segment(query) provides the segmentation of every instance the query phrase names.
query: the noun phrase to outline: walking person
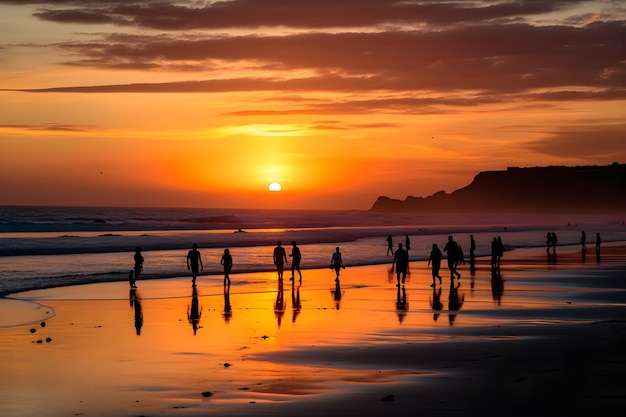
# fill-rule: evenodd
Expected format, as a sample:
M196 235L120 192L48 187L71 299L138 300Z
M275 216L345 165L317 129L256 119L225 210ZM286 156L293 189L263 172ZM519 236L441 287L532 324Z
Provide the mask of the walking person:
M398 243L398 249L395 251L394 258L392 265L392 273L394 270L394 266L396 272L398 285L396 286L400 286L400 283L404 284L406 278L408 266L408 253L403 247L402 243Z
M448 236L448 241L444 247L444 252L447 252L447 257L448 267L450 270L451 279L453 279L455 275L460 279L461 275L456 269L459 262L459 248L458 244L454 241L452 236Z
M191 250L188 252L187 259L187 267L191 270L192 274L192 286L193 284L195 287L197 275L199 274L199 270L203 270L203 265L200 252L198 251L196 242L194 243Z
M129 276L129 283L131 288L137 288L136 281L143 269L144 258L142 256L140 247L136 247L135 252L133 257L134 259L134 268L130 271Z
M291 272L292 274L290 280L295 280L295 271L297 271L299 275L299 282L302 283L302 275L300 269L301 256L301 252L295 241L292 241L292 250L290 255L288 256L292 258Z
M438 278L441 286L442 282L442 277L440 276L440 272L441 260L443 259L443 255L437 244L433 243L432 248L428 262L428 266L432 265L432 275L433 283L430 287L435 287L435 279Z
M388 245L387 250L387 256L395 254L394 253L393 248L393 240L391 235L388 235L387 239L386 240Z
M230 252L228 248L224 249L224 253L222 257L220 262L223 267L224 271L224 286L228 285L229 287L231 283L231 281L229 275L232 269L233 263L232 256Z
M284 264L288 264L287 259L286 252L282 245L281 241L278 241L273 253L273 261L277 269L278 277L279 281L283 279Z
M330 267L335 270L336 276L336 280L334 281L338 282L339 280L340 273L340 269L345 269L342 258L342 254L340 252L340 248L336 246L336 249L332 256L331 261Z

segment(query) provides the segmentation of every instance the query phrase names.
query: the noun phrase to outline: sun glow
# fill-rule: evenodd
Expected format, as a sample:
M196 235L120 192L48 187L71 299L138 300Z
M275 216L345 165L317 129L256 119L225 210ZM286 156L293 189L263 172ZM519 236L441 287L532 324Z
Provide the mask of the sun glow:
M269 191L276 192L277 192L281 191L282 187L280 183L275 182L271 182L273 183L269 184Z

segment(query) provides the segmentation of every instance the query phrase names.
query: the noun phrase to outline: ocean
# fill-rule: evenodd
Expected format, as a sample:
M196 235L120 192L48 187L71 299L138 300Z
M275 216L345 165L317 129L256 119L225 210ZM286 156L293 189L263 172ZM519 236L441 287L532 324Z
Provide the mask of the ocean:
M27 290L100 282L128 280L128 271L134 266L133 256L135 247L140 247L145 260L140 280L190 276L186 264L187 252L195 242L201 252L204 268L200 278L221 282L223 276L220 260L225 248L230 248L234 264L232 273L273 271L272 254L278 240L290 254L291 241L296 241L302 252L302 269L327 268L336 246L340 247L346 266L352 266L391 263L392 257L387 255L387 235L392 236L395 247L410 237L410 262L427 260L433 243L443 246L451 234L468 255L469 249L469 235L473 234L477 244L476 256L489 255L493 237L501 236L507 250L545 246L546 232L557 232L560 245L579 245L582 230L586 230L588 246L594 246L596 233L601 233L603 242L626 241L625 219L609 215L554 214L500 214L376 213L355 210L349 211L218 209L66 207L7 207L0 207L0 296Z

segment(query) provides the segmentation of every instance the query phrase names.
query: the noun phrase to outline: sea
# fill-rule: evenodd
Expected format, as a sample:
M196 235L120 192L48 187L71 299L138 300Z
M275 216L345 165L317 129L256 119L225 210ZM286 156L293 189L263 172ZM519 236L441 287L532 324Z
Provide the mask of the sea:
M410 239L410 261L427 261L433 242L442 248L450 235L469 253L470 233L474 236L477 245L476 256L490 255L492 238L500 235L507 251L523 248L544 247L548 231L557 233L559 246L580 245L581 233L585 230L588 245L593 246L598 232L604 242L626 241L626 215L592 214L483 213L477 214L431 213L381 213L362 210L331 211L327 210L285 210L196 208L28 207L0 206L0 296L30 290L100 282L125 281L134 264L133 256L136 247L140 247L145 260L144 269L139 279L162 279L189 276L186 261L187 253L194 243L198 245L205 266L200 278L221 281L223 277L220 262L224 249L228 248L233 258L233 277L238 273L275 271L272 261L273 249L280 240L289 255L294 240L302 252L302 269L327 268L336 247L340 248L346 267L390 263L393 257L387 254L387 236L392 236L394 248Z

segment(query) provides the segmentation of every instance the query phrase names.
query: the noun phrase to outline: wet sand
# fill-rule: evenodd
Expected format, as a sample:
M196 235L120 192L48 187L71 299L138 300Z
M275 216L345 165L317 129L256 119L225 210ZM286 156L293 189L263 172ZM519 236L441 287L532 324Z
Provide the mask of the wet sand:
M230 291L225 293L221 276L200 276L195 295L189 279L140 280L134 294L125 282L94 284L19 293L0 301L0 416L225 416L418 415L441 416L466 415L622 415L626 400L626 246L615 244L602 247L602 257L598 263L591 247L584 258L578 247L557 248L558 257L548 257L542 248L506 252L499 276L492 275L488 259L478 258L472 275L469 264L461 266L460 288L450 284L443 268L444 283L433 290L426 262L413 263L403 291L386 265L346 268L337 287L331 270L305 270L303 284L285 279L281 289L274 273L233 274Z

